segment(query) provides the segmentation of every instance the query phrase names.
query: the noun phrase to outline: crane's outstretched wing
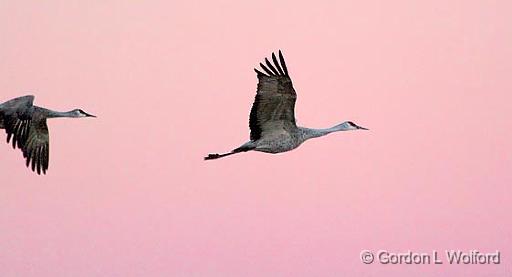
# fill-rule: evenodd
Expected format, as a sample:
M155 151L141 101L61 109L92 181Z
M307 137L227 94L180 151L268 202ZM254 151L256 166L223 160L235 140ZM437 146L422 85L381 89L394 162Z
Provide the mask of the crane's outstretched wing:
M41 172L45 174L48 169L49 165L49 134L47 125L46 118L39 118L31 121L28 134L26 143L22 146L23 156L25 156L27 168L31 165L32 171L37 172L40 176Z
M21 148L26 142L28 136L30 124L32 118L32 114L34 97L30 95L16 98L3 103L0 110L1 116L3 119L3 125L7 134L7 143L10 143L12 138L12 144L13 148Z
M279 51L279 63L274 53L272 53L273 64L265 57L266 66L262 63L259 64L265 73L255 69L258 79L257 93L251 110L249 123L251 131L250 139L254 141L259 139L263 133L281 128L289 128L296 127L294 113L294 109L297 96L292 84L282 53Z

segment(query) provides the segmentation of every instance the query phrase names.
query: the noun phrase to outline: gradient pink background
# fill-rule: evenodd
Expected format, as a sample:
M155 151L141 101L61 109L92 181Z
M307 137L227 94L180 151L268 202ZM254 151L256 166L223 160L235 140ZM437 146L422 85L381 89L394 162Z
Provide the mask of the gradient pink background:
M0 276L424 276L512 276L512 188L512 125L512 1L448 1L315 1L307 4L296 1L30 1L0 0L0 102L28 93L36 94L36 104L62 111L77 107L100 116L96 119L50 121L51 157L49 174L41 178L26 169L20 153L0 144ZM252 68L274 50L283 49L299 98L296 109L300 125L325 128L349 119L372 131L341 133L308 142L296 150L282 155L249 153L211 162L201 160L206 153L233 149L248 139L248 114L255 94L256 78ZM501 251L502 265L363 265L358 256L362 249L427 252L448 249Z

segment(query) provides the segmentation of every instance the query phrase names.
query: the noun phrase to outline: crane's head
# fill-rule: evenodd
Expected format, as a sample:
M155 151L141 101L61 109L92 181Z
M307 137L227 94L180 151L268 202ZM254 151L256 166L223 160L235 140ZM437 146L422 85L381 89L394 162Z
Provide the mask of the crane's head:
M357 125L351 121L347 121L345 122L344 122L339 125L340 129L347 130L370 130L368 129Z
M76 109L70 112L73 114L73 117L96 117L96 116L89 114L80 109Z

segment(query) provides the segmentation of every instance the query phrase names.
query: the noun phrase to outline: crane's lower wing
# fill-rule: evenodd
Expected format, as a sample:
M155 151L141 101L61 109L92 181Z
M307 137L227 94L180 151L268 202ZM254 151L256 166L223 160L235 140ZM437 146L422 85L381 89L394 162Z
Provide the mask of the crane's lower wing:
M31 166L32 171L45 174L48 169L49 165L49 134L46 119L39 120L33 120L30 125L27 139L26 143L22 147L23 154L26 160L27 167Z
M265 73L255 69L258 79L257 93L251 110L249 123L251 131L250 139L254 141L259 139L266 131L273 131L277 128L291 128L296 126L294 111L295 104L297 96L290 78L288 72L282 53L279 51L280 64L273 52L272 54L273 64L265 58L266 66L262 63L259 64Z
M7 134L7 143L10 143L12 141L13 148L21 148L26 142L28 136L31 119L21 119L13 118L5 121L5 127Z

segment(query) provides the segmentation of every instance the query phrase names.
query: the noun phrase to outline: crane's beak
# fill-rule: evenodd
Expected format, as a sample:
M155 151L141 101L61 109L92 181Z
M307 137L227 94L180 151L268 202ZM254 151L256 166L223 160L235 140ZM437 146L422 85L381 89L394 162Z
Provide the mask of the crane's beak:
M358 129L365 130L369 130L369 129L359 126L358 125Z
M84 111L85 116L87 117L91 117L96 118L96 116L91 114L85 113Z

